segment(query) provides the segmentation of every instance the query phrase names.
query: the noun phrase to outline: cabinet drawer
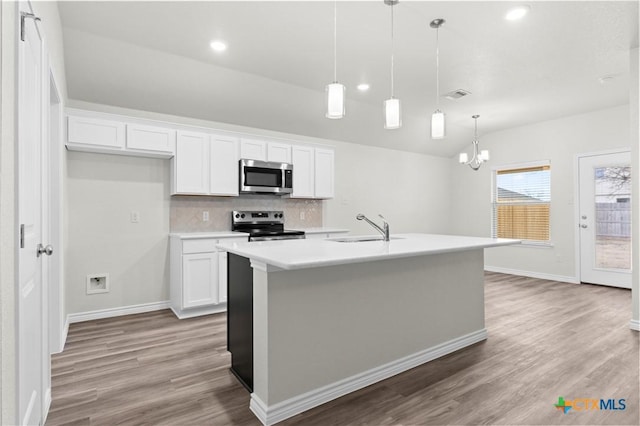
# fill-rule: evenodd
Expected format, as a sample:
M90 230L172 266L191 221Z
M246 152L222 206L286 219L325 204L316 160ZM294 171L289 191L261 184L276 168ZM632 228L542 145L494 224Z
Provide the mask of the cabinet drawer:
M216 244L218 244L219 239L197 239L193 240L184 240L182 243L182 254L190 254L212 252L216 252Z
M135 125L128 124L127 127L127 138L126 145L128 149L163 152L164 153L173 153L175 142L175 131L171 129L151 126Z

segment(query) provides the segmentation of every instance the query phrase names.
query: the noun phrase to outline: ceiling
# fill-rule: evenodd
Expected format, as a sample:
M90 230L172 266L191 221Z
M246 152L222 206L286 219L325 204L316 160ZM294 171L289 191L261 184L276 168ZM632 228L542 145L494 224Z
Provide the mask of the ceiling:
M529 1L530 13L518 22L504 20L504 14L518 2L401 1L395 8L395 97L402 100L402 129L383 130L383 101L390 96L391 8L381 1L338 1L337 5L337 80L347 86L347 116L339 121L325 118L325 85L333 81L333 1L122 2L66 1L58 3L63 27L68 95L70 99L162 113L449 157L468 147L473 137L473 114L479 114L479 135L530 123L629 103L629 49L638 46L638 1ZM454 101L441 97L440 107L447 115L447 139L429 139L429 115L436 109L435 72L436 31L428 26L435 17L447 20L440 30L440 93L464 88L472 94ZM226 40L229 49L219 55L208 46L212 39ZM355 86L364 81L372 86L367 92L359 92ZM601 76L614 76L605 85L598 81Z

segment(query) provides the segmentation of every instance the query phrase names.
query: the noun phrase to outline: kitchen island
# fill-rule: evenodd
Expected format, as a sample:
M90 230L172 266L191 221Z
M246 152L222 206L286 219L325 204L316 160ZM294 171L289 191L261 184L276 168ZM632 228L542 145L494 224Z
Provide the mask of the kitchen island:
M232 356L232 370L251 392L250 408L264 424L273 424L306 410L487 338L487 332L484 325L483 252L486 248L520 243L515 240L420 234L393 235L391 241L299 240L220 244L219 248L229 252L229 311L228 346Z

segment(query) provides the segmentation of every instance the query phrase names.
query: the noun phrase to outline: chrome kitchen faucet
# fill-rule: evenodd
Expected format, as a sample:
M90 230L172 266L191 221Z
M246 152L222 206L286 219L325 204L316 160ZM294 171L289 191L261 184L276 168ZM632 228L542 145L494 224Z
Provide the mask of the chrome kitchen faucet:
M359 213L356 217L357 220L364 220L377 230L377 231L381 233L385 241L390 241L389 226L386 220L381 214L377 215L382 219L384 223L383 227L381 227L369 219L363 214Z

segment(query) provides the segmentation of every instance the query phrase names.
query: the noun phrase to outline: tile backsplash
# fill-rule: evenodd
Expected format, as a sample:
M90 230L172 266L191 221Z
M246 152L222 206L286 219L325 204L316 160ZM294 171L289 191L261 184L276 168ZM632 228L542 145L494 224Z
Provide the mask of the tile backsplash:
M181 196L171 196L170 211L170 232L201 232L228 231L231 227L231 210L283 210L285 215L285 228L290 229L318 227L322 226L322 200L291 199L265 195L252 195L236 197ZM203 221L203 215L205 211L209 212L209 221Z

